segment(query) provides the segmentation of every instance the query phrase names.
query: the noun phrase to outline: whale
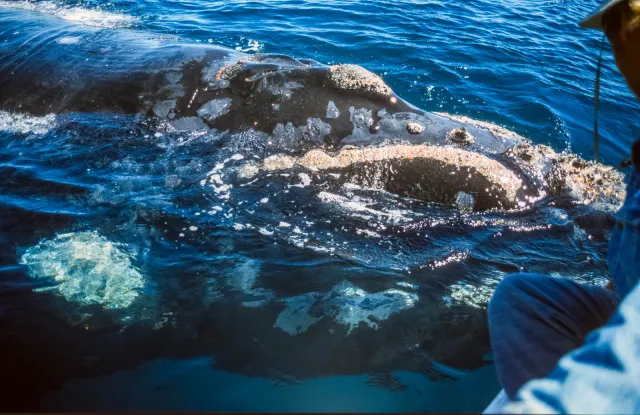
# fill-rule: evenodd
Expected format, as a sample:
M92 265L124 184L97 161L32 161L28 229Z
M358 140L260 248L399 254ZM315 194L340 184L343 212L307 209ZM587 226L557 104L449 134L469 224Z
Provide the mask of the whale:
M312 150L334 152L353 146L361 147L394 144L444 146L456 148L456 155L443 151L426 151L417 147L397 159L387 157L384 162L361 159L358 164L333 169L362 170L367 163L388 165L385 181L380 187L429 202L470 205L472 210L521 208L547 196L564 192L612 213L619 207L624 195L622 175L605 166L557 153L545 146L535 145L522 137L501 127L463 117L423 111L397 96L381 77L359 66L350 64L327 65L311 60L275 54L248 54L215 45L191 43L175 37L156 35L129 29L104 29L79 24L36 12L0 7L0 110L40 115L76 112L104 112L145 116L176 130L210 129L232 133L249 131L258 134L272 148L299 157ZM436 180L444 181L446 190L439 193L409 188L407 181L418 184L420 188L435 187ZM451 175L424 172L456 170ZM368 175L347 174L354 180ZM372 151L359 156L374 156Z
M126 115L154 130L168 132L214 131L230 143L250 134L257 151L222 154L203 184L213 188L218 218L233 208L239 230L262 206L274 207L288 222L278 230L301 244L304 238L297 227L306 221L306 209L296 223L288 190L317 207L315 213L351 218L360 215L363 222L384 213L346 198L347 193L375 189L375 197L386 193L445 208L446 215L506 212L513 216L551 197L559 207L566 197L580 207L576 224L585 228L599 228L621 204L624 197L624 176L613 168L537 144L501 126L459 115L427 112L405 101L378 75L362 67L347 63L334 65L278 54L249 54L219 46L125 28L103 28L87 26L42 13L0 6L0 112L46 117L52 114L98 113ZM411 269L415 279L438 282L420 293L426 299L413 308L414 298L401 295L386 271L371 270L354 282L288 291L274 288L277 282L291 277L283 266L258 283L272 284L274 293L241 281L224 289L224 301L209 303L206 297L192 309L164 305L153 308L151 296L140 295L139 314L152 316L128 326L110 320L109 311L99 310L89 318L62 300L65 317L46 314L41 325L24 328L20 321L0 321L6 333L24 333L8 339L2 352L26 363L28 385L38 378L38 393L74 377L93 376L119 368L135 367L143 359L215 356L211 364L228 372L295 380L339 374L372 373L382 386L395 383L390 374L400 369L422 373L433 379L456 378L455 369L448 376L438 364L464 371L482 367L490 347L485 309L462 303L448 307L428 298L447 293L440 281L451 281L448 269L439 281L427 264ZM353 327L343 324L345 297L365 312L370 303L395 312L370 317ZM247 203L243 193L275 183L283 192L268 195L272 204ZM192 288L192 280L176 278L155 281L167 291L181 293ZM276 245L271 238L263 249L274 249L273 257L301 255L295 243ZM45 353L55 369L52 383L40 379L41 362L28 357ZM390 218L386 232L407 236L412 224L394 226ZM252 273L251 261L227 271L234 276ZM54 351L46 348L56 338L72 339L71 354L61 342ZM354 279L353 272L341 262L329 271ZM100 357L94 355L104 344L104 332L117 334ZM30 309L42 311L42 297L28 298ZM358 264L366 252L353 258L337 252L343 260ZM317 267L297 279L313 280ZM327 260L322 252L312 257L320 264ZM334 342L317 342L330 334ZM23 338L31 339L28 348L22 344ZM308 358L297 359L303 349ZM237 249L230 243L228 255Z
M380 143L389 138L406 140L412 143L457 144L466 146L473 151L484 150L499 154L515 143L507 134L496 135L474 125L420 110L397 96L382 78L357 65L324 65L316 61L275 54L248 54L210 44L195 44L170 36L160 36L128 29L107 30L66 21L46 14L0 7L0 109L39 115L73 112L105 112L154 116L180 125L179 119L196 117L200 122L220 131L241 131L250 129L267 133L292 127L300 140L334 149L346 144L363 144Z

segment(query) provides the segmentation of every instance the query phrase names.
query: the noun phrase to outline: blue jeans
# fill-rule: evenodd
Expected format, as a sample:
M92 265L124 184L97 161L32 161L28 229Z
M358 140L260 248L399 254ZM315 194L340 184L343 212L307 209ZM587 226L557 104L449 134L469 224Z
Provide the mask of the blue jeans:
M610 414L640 414L640 285L636 285L634 289L626 296L614 314L605 326L589 334L582 346L562 357L547 377L531 380L518 391L516 401L505 406L501 412L512 413L551 413L556 414L579 413Z
M488 307L489 325L495 364L500 384L510 399L514 399L519 388L530 380L547 376L557 364L561 357L569 352L582 346L588 333L603 326L614 313L619 303L616 295L610 290L597 286L582 285L570 280L534 274L514 274L505 278L498 286Z
M507 277L498 286L489 306L489 325L495 363L500 383L510 399L517 401L504 408L507 413L640 413L640 271L640 166L636 166L629 178L624 204L615 216L616 222L609 241L608 268L615 287L615 294L601 287L579 285L573 281L532 274L518 274Z

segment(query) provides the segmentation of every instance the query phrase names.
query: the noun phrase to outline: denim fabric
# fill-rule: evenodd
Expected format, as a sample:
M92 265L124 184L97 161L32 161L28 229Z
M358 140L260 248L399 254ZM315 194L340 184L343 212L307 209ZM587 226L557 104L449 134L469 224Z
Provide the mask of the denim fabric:
M622 299L635 287L640 277L640 238L639 234L640 228L640 172L635 170L627 185L626 197L623 206L616 215L617 222L610 238L608 254L609 273L614 282L616 294Z
M618 304L617 298L613 292L602 287L581 285L571 280L533 274L513 274L505 278L498 286L489 304L489 326L495 365L500 384L509 398L513 399L520 387L530 380L548 375L562 356L582 345L588 333L604 325L613 314Z
M632 292L627 296L606 326L590 334L584 345L561 359L548 377L531 381L524 386L517 394L518 402L505 406L505 412L512 413L580 413L611 414L640 414L640 286L636 286Z
M526 376L532 375L530 379L517 393L516 397L518 401L507 406L504 411L516 413L591 413L640 414L640 287L637 283L640 276L640 240L638 234L640 227L640 172L634 171L627 185L627 195L623 206L616 216L617 222L609 243L609 273L614 282L616 297L623 301L606 325L588 335L584 345L577 345L573 351L561 358L548 376L536 374L527 367ZM540 300L548 301L548 297L538 295L538 289L524 301L537 308L526 322L521 317L508 323L513 325L522 324L526 327L531 327L537 332L527 340L538 343L528 350L546 361L553 358L548 351L551 344L560 340L561 347L568 347L570 343L557 332L572 332L572 326L565 326L566 322L581 319L578 325L583 328L592 324L586 314L559 315L577 311L566 307L575 303L575 295L584 298L584 291L565 298L568 293L560 293L550 297L565 304L563 308L554 309L551 315L537 311L541 306L543 310L549 309L546 304L540 305ZM521 337L511 341L502 337L510 334L503 320L492 321L490 304L490 326L493 343L514 345L521 341ZM502 352L495 354L496 367L508 372L508 367L524 370L512 361L519 356L504 351L508 346L501 345ZM592 298L580 303L588 308L600 304ZM517 383L522 381L522 375L517 375L514 381L507 372L505 381Z

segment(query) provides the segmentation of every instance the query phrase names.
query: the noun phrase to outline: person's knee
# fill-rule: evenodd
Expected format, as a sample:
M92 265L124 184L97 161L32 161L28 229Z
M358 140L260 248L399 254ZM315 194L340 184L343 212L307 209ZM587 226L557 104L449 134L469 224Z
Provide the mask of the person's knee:
M527 297L531 286L545 277L537 274L521 273L507 275L498 285L488 305L489 320L512 315L520 310L522 306L528 304Z

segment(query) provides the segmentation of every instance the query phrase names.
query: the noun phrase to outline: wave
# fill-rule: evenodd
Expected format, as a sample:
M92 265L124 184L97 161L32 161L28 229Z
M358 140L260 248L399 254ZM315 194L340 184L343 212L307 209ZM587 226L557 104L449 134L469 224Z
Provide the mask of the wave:
M83 24L89 26L104 28L123 28L130 27L137 22L137 18L127 15L119 13L109 12L97 9L91 9L61 5L51 1L42 2L20 1L14 2L12 1L0 0L0 7L4 7L17 9L34 11L55 16L64 20Z
M28 114L22 114L12 113L4 111L0 111L0 132L7 132L19 134L45 134L52 129L55 128L57 120L55 114L49 114L45 116L32 116Z

